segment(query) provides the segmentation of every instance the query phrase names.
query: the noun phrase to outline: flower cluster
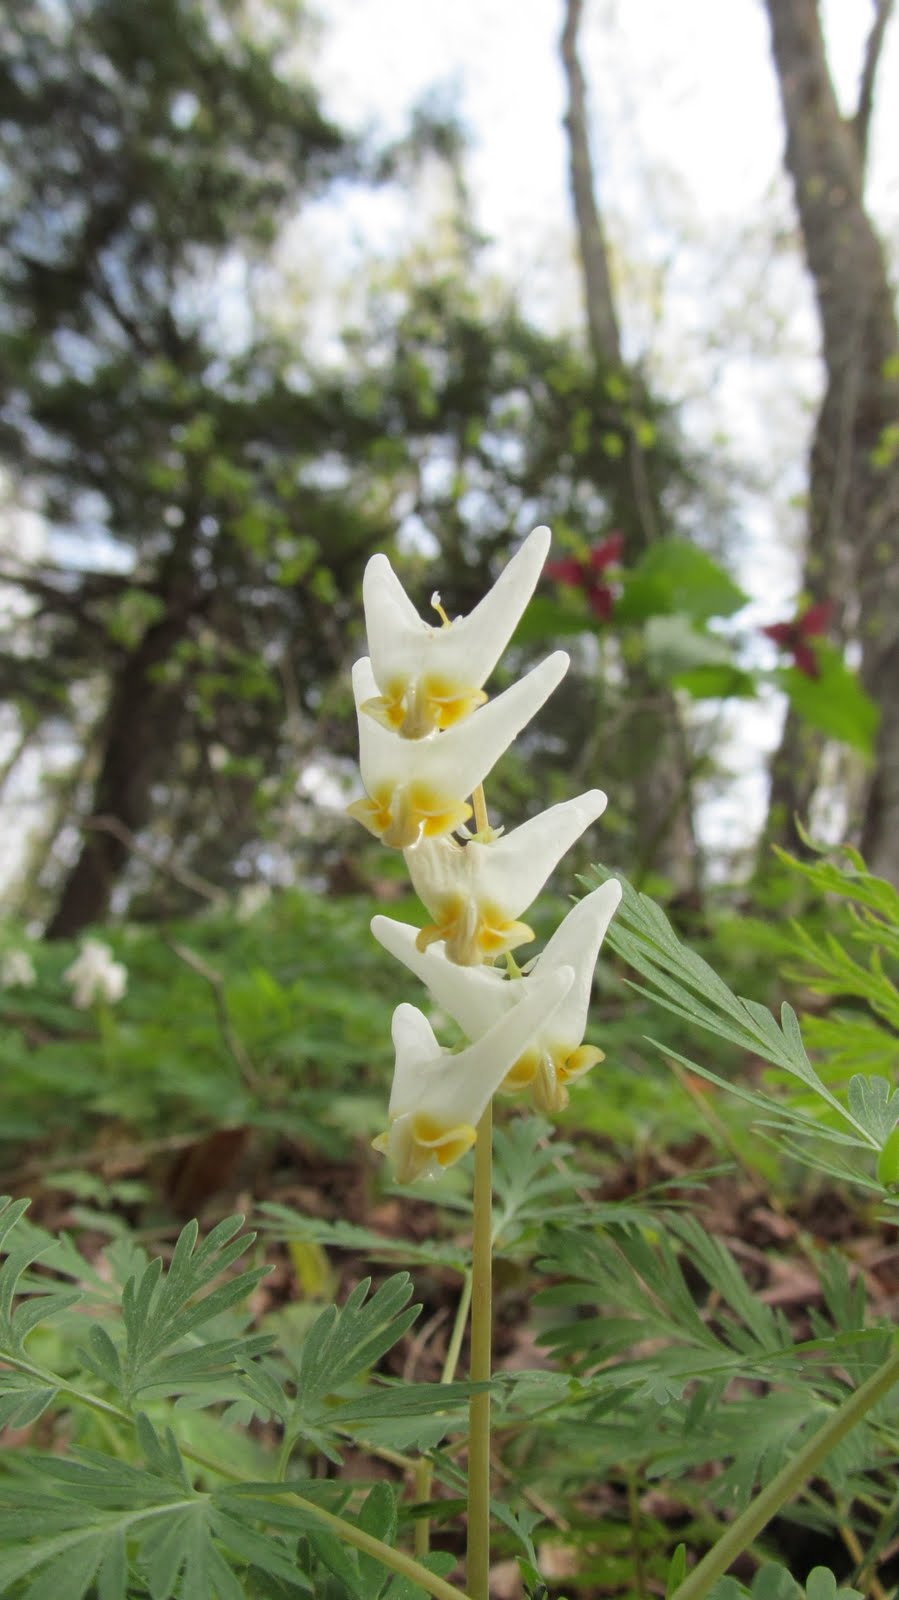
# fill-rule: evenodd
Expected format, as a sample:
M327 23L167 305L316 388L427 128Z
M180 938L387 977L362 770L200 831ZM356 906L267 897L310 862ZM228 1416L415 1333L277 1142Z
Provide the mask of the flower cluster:
M0 989L27 988L33 987L37 981L37 975L32 959L26 951L19 949L11 949L5 952L0 963Z
M99 999L114 1004L123 997L127 983L127 969L122 963L115 961L111 948L102 941L92 938L88 938L83 941L79 954L63 974L64 980L73 987L73 1003L77 1009L86 1009Z
M595 960L622 891L612 880L578 903L525 974L511 954L535 936L521 919L564 853L605 808L606 796L596 789L549 809L508 834L488 826L482 784L492 767L561 681L569 660L558 651L489 703L483 688L532 595L549 549L550 530L538 527L530 536L471 615L451 622L435 594L436 627L421 620L383 554L370 559L362 585L370 656L356 662L353 673L364 797L349 812L386 845L403 850L414 888L432 920L423 930L377 915L371 929L381 944L425 983L434 999L459 1024L470 1044L454 1054L442 1050L424 1014L409 1003L398 1006L392 1022L396 1060L387 1131L375 1141L403 1183L438 1172L460 1158L475 1142L478 1123L495 1092L529 1093L537 1107L552 1114L567 1104L568 1086L602 1058L600 1050L583 1044ZM464 827L474 813L476 832Z

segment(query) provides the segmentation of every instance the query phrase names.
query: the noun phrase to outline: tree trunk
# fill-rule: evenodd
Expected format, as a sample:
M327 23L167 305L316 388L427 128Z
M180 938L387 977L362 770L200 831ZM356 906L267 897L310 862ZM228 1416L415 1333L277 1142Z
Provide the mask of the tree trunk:
M816 599L829 599L833 607L833 636L839 643L856 636L861 650L861 681L881 712L875 768L862 819L862 844L872 870L899 882L899 439L899 332L883 249L864 206L864 167L876 70L892 0L878 0L855 117L846 121L840 113L829 74L816 0L766 0L787 134L786 155L820 319L826 386L811 449L805 588ZM792 842L792 812L806 813L818 773L821 747L803 736L806 757L795 760L800 736L795 717L789 716L775 763L768 837Z
M137 833L149 821L154 809L151 789L168 776L184 718L184 685L167 681L161 669L170 662L175 647L186 638L197 597L191 579L185 570L185 555L174 552L168 563L170 581L166 614L147 630L138 646L130 653L114 683L101 740L102 753L89 815L112 819L121 832L86 830L77 859L61 891L56 910L46 929L46 938L69 938L108 914L112 893L129 856L128 835Z
M652 871L662 871L679 892L695 896L699 891L699 855L693 826L692 787L688 743L674 696L651 679L641 662L626 662L627 692L633 708L626 734L634 786L634 818L639 842L636 870L637 879ZM598 370L622 376L630 389L634 380L624 367L619 321L613 291L605 233L598 203L589 138L585 83L577 47L584 0L566 0L560 49L568 87L568 104L564 120L568 138L570 187L576 222L590 348ZM658 536L663 525L662 509L635 429L628 430L629 496L614 512L625 539L625 559L633 564Z

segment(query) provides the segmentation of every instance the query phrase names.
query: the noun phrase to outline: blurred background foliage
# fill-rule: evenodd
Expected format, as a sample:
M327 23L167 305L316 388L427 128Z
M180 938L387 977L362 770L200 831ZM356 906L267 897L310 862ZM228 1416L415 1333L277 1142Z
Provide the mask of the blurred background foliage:
M511 818L577 783L608 788L611 853L633 877L700 907L709 880L700 810L716 792L724 711L774 681L789 694L800 731L784 765L808 763L810 743L830 785L835 747L857 810L878 735L878 684L861 685L844 663L844 617L781 629L782 671L760 672L739 631L745 596L727 570L739 522L719 465L702 457L643 365L626 360L592 173L574 3L564 11L571 179L585 289L586 334L547 332L509 288L484 279L466 184L464 133L438 101L391 144L345 132L328 119L305 65L315 30L302 8L167 0L152 8L89 0L64 8L32 0L5 20L0 133L0 337L6 534L2 542L2 795L13 825L3 887L5 907L63 938L114 913L144 918L198 909L195 876L221 891L257 876L276 883L365 884L367 852L340 815L355 743L345 669L360 647L358 585L369 552L387 548L423 609L434 586L456 613L470 609L523 533L540 520L554 527L556 566L521 629L511 671L563 640L574 655L568 688L499 777L495 803ZM372 266L362 310L324 334L273 263L280 232L323 197L440 181L452 197L448 224L431 249ZM780 783L765 839L792 834ZM754 841L747 836L740 860L712 861L713 876L747 869ZM892 769L880 750L875 779Z
M360 574L372 550L387 549L424 615L435 588L454 615L472 608L523 535L539 521L553 526L553 555L494 688L561 643L573 656L566 686L491 778L492 815L509 824L597 782L610 794L600 837L583 841L556 886L563 897L596 854L670 904L675 920L760 999L773 980L755 976L741 932L802 906L801 880L778 874L772 841L798 845L791 802L822 796L879 855L892 803L893 626L876 607L877 671L867 669L865 574L845 589L846 558L808 526L809 572L793 618L768 629L782 665L761 666L740 581L741 518L725 462L700 449L645 358L632 360L591 145L579 0L559 7L569 175L584 324L552 330L519 293L486 272L468 184L466 132L439 93L391 139L340 127L326 111L313 74L320 23L300 5L178 0L138 8L123 0L27 0L4 19L0 95L0 459L5 504L0 554L0 802L4 809L4 949L35 939L39 984L5 988L6 1140L63 1142L98 1116L155 1141L178 1129L292 1127L326 1153L378 1121L373 1103L353 1096L387 1074L391 980L366 932L372 906L387 899L415 919L399 868L343 814L356 781L349 665L362 648ZM316 205L389 192L443 195L440 228L385 260L373 252L344 314L320 297L321 261L283 261L282 240ZM623 1076L580 1098L583 1121L630 1146L687 1135L697 1107L653 1065L611 993L603 1021ZM790 701L763 837L723 851L709 825L744 706L778 688ZM130 973L127 1002L73 1021L65 980L75 938L101 923ZM791 17L808 71L819 62L821 156L839 132L823 44L798 0L770 0L774 74L788 72ZM876 8L853 136L862 141L854 200L863 209L867 125L887 20ZM881 499L856 505L882 540L894 469L887 429L875 452ZM891 397L890 307L880 299L878 329L883 407ZM871 469L870 437L842 442L847 471ZM277 898L252 921L237 909L272 886ZM799 212L814 281L816 218ZM545 933L565 902L537 913ZM841 255L833 276L862 269Z

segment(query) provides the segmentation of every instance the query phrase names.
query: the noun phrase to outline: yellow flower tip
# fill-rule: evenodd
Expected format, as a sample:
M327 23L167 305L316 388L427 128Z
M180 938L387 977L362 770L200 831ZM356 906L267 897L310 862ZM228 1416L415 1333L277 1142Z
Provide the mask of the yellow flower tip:
M380 835L382 843L387 847L400 850L410 848L419 840L421 829L421 821L405 807L400 807L396 814L392 816Z
M444 941L446 958L455 965L467 967L489 962L535 937L533 930L524 923L502 919L493 908L480 907L471 898L459 896L447 902L437 910L439 920L423 928L416 937L416 947L421 954L434 942Z
M401 850L410 848L417 843L422 833L431 838L450 831L471 816L471 807L465 802L451 802L423 785L412 784L398 787L383 786L370 795L349 805L346 811L386 846Z
M425 1111L397 1117L389 1129L372 1140L372 1148L391 1159L396 1179L401 1184L412 1183L424 1177L433 1176L438 1168L444 1170L462 1158L476 1141L476 1129L472 1124L462 1123L447 1127Z
M538 1070L539 1058L534 1052L527 1052L518 1059L502 1081L501 1090L506 1093L515 1094L522 1093L531 1086Z
M384 696L375 696L366 700L360 705L359 709L389 731L396 732L400 730L405 714L402 703Z
M444 808L429 815L423 814L422 834L426 838L434 838L452 832L466 822L472 816L472 808L466 801L448 805L444 802Z
M582 1045L563 1060L556 1062L556 1070L561 1083L573 1083L583 1076L593 1067L605 1059L605 1053L596 1047L587 1045Z
M445 683L424 680L423 688L429 707L433 709L437 727L441 732L466 718L479 707L487 702L488 696L483 690L469 687L463 688L453 687Z
M595 1046L583 1045L572 1051L545 1052L535 1066L530 1083L523 1083L522 1087L531 1087L535 1109L547 1115L557 1114L566 1108L569 1102L568 1086L582 1077L594 1066L605 1059L604 1053Z
M390 827L391 819L390 804L367 797L356 801L346 807L347 814L356 820L378 839L382 838L385 831Z
M444 1128L432 1117L424 1113L416 1113L412 1120L412 1136L415 1143L420 1149L435 1157L439 1164L444 1169L461 1159L476 1142L476 1130L472 1125L463 1123L448 1129Z
M492 960L535 939L535 935L530 926L519 921L505 920L498 916L494 910L484 907L481 914L481 929L478 942L484 958Z

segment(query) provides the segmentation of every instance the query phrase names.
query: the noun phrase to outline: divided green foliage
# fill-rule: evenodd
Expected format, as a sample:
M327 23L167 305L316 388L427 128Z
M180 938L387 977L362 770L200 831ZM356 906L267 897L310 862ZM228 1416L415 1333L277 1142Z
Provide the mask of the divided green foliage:
M370 1368L407 1333L422 1307L408 1304L413 1289L408 1273L398 1273L383 1284L368 1298L372 1280L366 1279L356 1286L341 1309L328 1305L308 1328L295 1359L288 1345L286 1352L293 1370L294 1401L282 1410L286 1447L290 1451L301 1439L338 1464L341 1460L341 1445L349 1434L373 1446L389 1444L392 1448L431 1447L460 1422L472 1386L464 1383L419 1384L384 1381L363 1385ZM254 1393L254 1379L246 1378L248 1392Z
M753 1120L755 1128L777 1138L780 1146L818 1171L882 1195L885 1185L873 1174L883 1143L885 1121L899 1106L887 1097L876 1075L861 1076L851 1092L835 1093L809 1058L794 1008L784 1002L779 1022L764 1004L735 995L710 965L678 938L666 916L653 901L623 881L624 899L606 941L645 981L630 986L675 1017L737 1048L749 1060L761 1059L777 1070L767 1078L771 1091L728 1080L669 1044L649 1039L664 1055L762 1113ZM585 884L591 888L611 875L605 869L595 866Z
M246 1300L268 1268L246 1270L203 1295L213 1279L225 1271L253 1244L254 1234L235 1237L244 1220L238 1216L223 1220L199 1246L197 1222L188 1223L180 1235L167 1271L158 1257L125 1283L121 1301L123 1338L121 1349L103 1325L96 1323L91 1327L89 1345L83 1354L86 1366L121 1395L127 1406L145 1391L168 1394L216 1384L240 1361L252 1361L273 1342L266 1336L210 1338L196 1344L196 1336L224 1312ZM210 1401L218 1397L210 1390Z
M538 1294L538 1304L563 1313L540 1337L566 1371L577 1375L566 1400L556 1395L556 1425L571 1454L592 1451L594 1472L628 1463L650 1476L676 1481L713 1463L717 1469L706 1493L722 1507L741 1509L850 1392L881 1367L893 1347L891 1326L869 1322L862 1277L851 1278L845 1260L835 1253L817 1260L821 1306L810 1305L811 1338L795 1339L784 1313L765 1304L752 1290L728 1249L688 1214L659 1213L634 1222L549 1230L547 1255L538 1265L551 1284ZM899 1444L894 1402L879 1404L819 1469L839 1504L861 1493L869 1504L889 1505L888 1467Z
M145 1416L137 1416L136 1435L144 1465L136 1466L98 1451L81 1450L70 1460L30 1456L19 1457L14 1476L0 1482L0 1580L5 1594L29 1600L82 1600L96 1580L98 1600L124 1600L135 1592L154 1600L246 1600L245 1582L251 1567L288 1585L288 1591L315 1594L315 1561L303 1555L302 1537L319 1538L320 1524L311 1507L338 1508L343 1497L338 1486L296 1479L290 1486L263 1483L198 1490L192 1485L190 1470L170 1430L160 1435ZM308 1509L290 1502L298 1493L311 1504ZM358 1584L351 1592L365 1600L367 1590Z
M57 1243L23 1219L26 1203L0 1200L0 1239L7 1253L0 1274L0 1423L26 1429L43 1415L51 1443L62 1423L72 1440L67 1454L8 1451L0 1477L0 1591L11 1600L238 1600L258 1596L338 1593L342 1600L416 1600L421 1591L367 1552L355 1552L320 1513L336 1514L391 1547L398 1531L394 1487L379 1483L357 1507L349 1506L346 1486L303 1476L278 1477L293 1443L338 1460L337 1443L351 1433L401 1449L412 1442L433 1445L459 1420L469 1385L373 1383L371 1371L416 1318L408 1275L399 1273L370 1294L370 1282L358 1285L343 1306L323 1309L297 1348L272 1351L273 1335L244 1331L242 1306L267 1269L231 1272L255 1235L238 1235L242 1218L226 1218L201 1242L195 1221L182 1229L167 1265L120 1237L110 1243L105 1271L87 1262L67 1237ZM285 1442L279 1463L257 1448L248 1473L228 1437L257 1413L282 1420ZM200 1428L199 1408L216 1407L217 1431ZM427 1566L445 1572L453 1559L436 1555ZM79 1290L62 1287L67 1276L79 1279ZM138 1395L153 1411L132 1408Z

